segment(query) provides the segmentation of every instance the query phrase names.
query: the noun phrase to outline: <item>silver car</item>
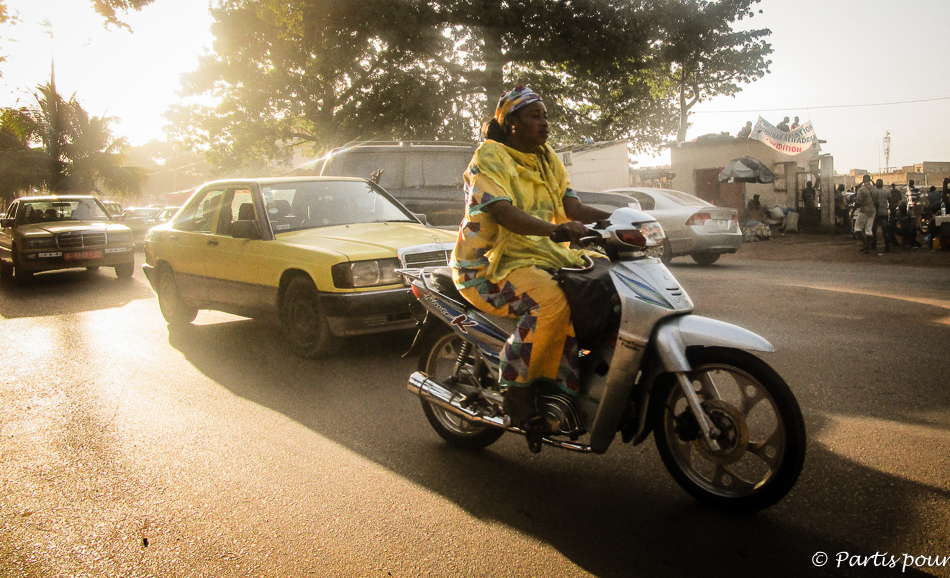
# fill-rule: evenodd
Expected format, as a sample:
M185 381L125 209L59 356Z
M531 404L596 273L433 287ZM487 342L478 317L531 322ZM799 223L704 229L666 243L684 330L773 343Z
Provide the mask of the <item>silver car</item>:
M654 216L662 226L667 236L662 253L663 263L669 263L673 257L688 255L699 265L712 265L725 253L735 253L741 244L742 234L738 224L738 210L718 207L697 197L675 190L651 188L625 188L609 190L604 192L625 194L636 199L644 211Z

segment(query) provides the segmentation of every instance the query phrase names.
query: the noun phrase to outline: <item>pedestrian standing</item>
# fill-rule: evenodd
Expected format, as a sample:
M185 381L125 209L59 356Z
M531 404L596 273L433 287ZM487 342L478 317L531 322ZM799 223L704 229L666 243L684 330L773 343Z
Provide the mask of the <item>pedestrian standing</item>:
M896 184L892 182L888 195L888 210L889 216L887 233L890 239L890 245L894 246L898 246L898 242L895 236L895 233L898 227L899 209L903 196L900 190L898 190Z
M780 130L785 132L789 132L789 119L786 115L786 117L784 117L783 121L778 124L776 128Z
M802 192L802 200L804 208L816 208L816 201L817 195L812 181L808 181L805 187Z
M909 208L916 203L919 193L919 189L915 187L915 180L910 180L905 190L904 197L905 195L904 201L907 202Z
M874 203L874 199L871 193L872 188L870 175L866 174L863 177L863 181L855 196L854 205L857 215L855 220L854 231L858 238L862 243L861 253L870 253L871 234L876 211Z
M889 194L884 188L883 179L878 179L871 191L876 211L872 227L870 249L876 252L877 246L877 232L880 226L885 247L884 252L890 252L890 240L888 222L888 202Z
M843 184L839 184L834 191L835 221L846 231L849 225L848 220L847 201L845 195L845 187Z

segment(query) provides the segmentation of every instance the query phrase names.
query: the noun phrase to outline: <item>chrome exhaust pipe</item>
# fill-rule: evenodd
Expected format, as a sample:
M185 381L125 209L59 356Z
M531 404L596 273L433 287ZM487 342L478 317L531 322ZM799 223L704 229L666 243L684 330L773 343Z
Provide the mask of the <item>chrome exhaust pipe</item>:
M430 380L424 372L414 372L409 378L407 387L409 391L417 395L424 400L440 407L470 421L504 429L511 432L525 435L524 431L519 428L507 425L508 420L503 416L492 416L484 415L462 406L461 402L464 398L456 392L451 391L436 382ZM589 445L557 440L545 437L541 440L544 444L579 452L588 453L592 451Z
M506 427L506 421L503 416L488 416L465 407L461 405L463 398L460 394L449 390L428 378L424 372L415 372L409 377L408 390L425 400L472 422L480 423L513 431L521 431L514 428Z

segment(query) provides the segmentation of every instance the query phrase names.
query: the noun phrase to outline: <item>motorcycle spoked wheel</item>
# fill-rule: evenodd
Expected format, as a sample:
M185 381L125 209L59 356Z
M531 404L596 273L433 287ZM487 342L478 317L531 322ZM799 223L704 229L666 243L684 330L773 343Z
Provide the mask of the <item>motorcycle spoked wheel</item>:
M767 363L744 351L724 348L704 348L688 353L693 370L688 376L707 413L722 433L719 451L713 451L706 442L691 411L679 383L670 376L659 383L653 408L654 437L661 458L676 482L693 497L708 504L737 511L756 511L769 507L783 498L794 486L804 465L806 440L804 420L798 404L787 384Z
M481 449L490 445L496 441L506 432L502 429L472 422L427 401L421 399L423 410L431 426L446 441L455 446L467 449ZM447 379L454 374L455 366L463 339L450 330L432 340L429 348L420 356L419 370L425 372L430 379L444 385ZM471 353L463 366L470 368L473 360Z

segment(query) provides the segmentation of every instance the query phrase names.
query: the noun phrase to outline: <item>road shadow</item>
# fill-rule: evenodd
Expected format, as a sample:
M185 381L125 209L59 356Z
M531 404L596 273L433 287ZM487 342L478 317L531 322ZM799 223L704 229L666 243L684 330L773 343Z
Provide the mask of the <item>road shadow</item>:
M854 463L812 443L802 478L790 495L771 509L752 515L736 515L701 506L676 486L661 464L651 440L633 449L616 444L603 456L570 453L547 448L538 455L529 454L523 439L508 434L485 451L461 451L444 443L427 424L416 397L406 392L406 379L417 361L400 357L411 341L410 334L383 335L347 340L329 359L306 361L286 353L275 327L249 320L174 329L168 339L198 370L234 394L278 412L408 480L453 502L476 518L505 525L549 545L583 569L597 576L890 576L902 568L835 566L835 557L841 552L866 556L887 552L895 555L948 553L947 536L933 537L914 512L918 504L931 502L946 510L947 494ZM806 411L809 428L822 429L820 413ZM812 561L817 552L826 552L832 560L820 569ZM517 569L519 562L499 554L498 563L502 568ZM933 551L915 551L926 543ZM923 575L910 568L904 574Z
M112 268L102 268L94 271L78 270L65 270L35 274L20 286L10 279L0 279L0 316L8 319L79 313L123 306L134 300L152 298L154 294L146 280L137 276L127 279L118 279Z

